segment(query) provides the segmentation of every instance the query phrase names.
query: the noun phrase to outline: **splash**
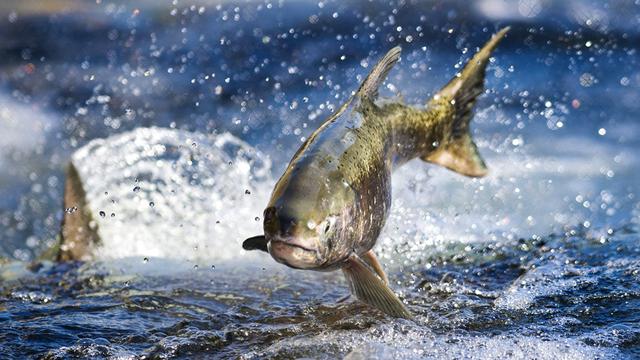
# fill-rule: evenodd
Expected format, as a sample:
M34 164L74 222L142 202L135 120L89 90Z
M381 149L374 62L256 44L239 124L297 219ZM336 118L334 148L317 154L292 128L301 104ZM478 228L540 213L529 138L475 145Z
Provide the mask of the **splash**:
M425 254L444 250L447 244L456 243L472 244L479 243L505 243L521 238L534 238L564 232L577 226L596 231L606 231L634 221L633 209L638 206L634 194L638 187L633 179L640 166L631 147L605 143L588 137L565 137L550 149L546 135L530 135L522 146L522 139L506 137L496 145L480 138L480 149L488 164L490 172L487 177L480 179L469 179L424 162L415 161L398 170L393 177L393 191L394 201L391 214L376 248L388 259L399 258L414 264L425 258Z
M112 259L128 257L159 257L194 260L205 258L227 259L242 255L241 240L260 231L261 223L257 221L270 190L268 185L272 183L269 172L270 162L264 155L228 133L209 135L198 134L185 131L159 128L140 128L133 131L105 139L94 140L74 154L72 160L77 169L85 189L89 207L97 226L102 243L96 251L96 256L101 259Z
M228 259L245 254L240 248L241 239L261 232L261 212L273 185L270 161L262 154L230 134L204 135L184 131L158 128L142 128L106 139L94 140L75 154L73 160L83 181L89 202L103 242L97 253L100 259L131 257L159 257L179 259ZM415 264L427 253L444 250L442 246L452 243L505 242L524 237L544 236L577 225L589 227L591 223L600 222L600 228L614 222L616 212L632 203L621 194L608 189L626 189L625 182L639 165L629 151L584 138L570 138L557 145L557 150L549 154L544 145L544 139L532 138L526 148L513 151L503 146L484 149L492 173L484 179L469 179L432 165L416 161L400 169L394 176L394 206L377 249L388 259L398 254Z

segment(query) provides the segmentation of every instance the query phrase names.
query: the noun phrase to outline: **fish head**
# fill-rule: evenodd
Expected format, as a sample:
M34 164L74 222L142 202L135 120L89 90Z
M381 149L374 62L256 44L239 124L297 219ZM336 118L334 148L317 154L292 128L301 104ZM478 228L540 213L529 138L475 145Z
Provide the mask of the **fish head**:
M268 244L268 251L275 260L288 266L299 269L305 269L322 270L331 268L350 254L350 244L353 237L350 233L353 229L350 222L354 202L345 201L340 191L333 191L330 196L313 196L297 197L287 196L279 199L264 211L264 231Z

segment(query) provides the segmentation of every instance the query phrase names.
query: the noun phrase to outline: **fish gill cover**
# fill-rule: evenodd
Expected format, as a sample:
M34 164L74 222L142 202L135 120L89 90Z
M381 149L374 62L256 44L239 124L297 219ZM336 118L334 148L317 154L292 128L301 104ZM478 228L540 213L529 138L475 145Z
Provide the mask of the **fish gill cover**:
M640 281L638 148L640 3L631 1L498 1L298 2L60 1L40 5L30 1L0 3L0 255L2 259L0 291L0 347L8 357L217 357L480 358L581 358L636 357L640 352ZM241 240L259 231L265 198L295 150L325 118L344 102L383 53L400 44L404 54L381 91L386 98L401 95L408 104L424 104L462 65L491 34L506 24L513 27L488 66L486 94L480 98L472 125L474 138L491 171L486 178L470 180L421 162L411 162L394 174L392 213L375 249L417 321L389 320L355 302L334 303L346 293L346 284L333 274L295 273L242 252ZM26 266L56 242L63 210L64 170L70 160L77 166L103 242L92 262Z

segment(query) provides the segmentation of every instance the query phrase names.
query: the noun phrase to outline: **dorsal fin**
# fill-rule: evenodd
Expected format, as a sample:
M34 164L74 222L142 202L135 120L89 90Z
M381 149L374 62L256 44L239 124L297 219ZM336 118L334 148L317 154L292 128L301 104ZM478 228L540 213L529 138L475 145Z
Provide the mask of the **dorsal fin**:
M355 104L357 106L359 98L367 98L374 101L378 95L378 88L383 83L391 69L396 64L399 59L401 51L401 46L396 46L387 52L385 56L379 61L367 76L354 95L349 98L341 107L332 114L314 134L322 129L322 127L329 123L341 115L354 103L354 99L356 100Z
M305 149L306 145L311 143L317 134L321 132L326 126L339 117L353 105L357 106L361 98L367 98L374 101L378 95L378 88L386 78L392 67L396 64L399 59L401 51L401 46L396 46L387 52L385 56L380 60L361 84L356 93L352 96L333 113L307 140L294 156L294 158Z
M374 100L378 97L378 89L385 79L392 68L398 61L401 53L401 46L396 46L387 52L385 56L378 62L363 82L355 95L356 98L361 97L365 97Z

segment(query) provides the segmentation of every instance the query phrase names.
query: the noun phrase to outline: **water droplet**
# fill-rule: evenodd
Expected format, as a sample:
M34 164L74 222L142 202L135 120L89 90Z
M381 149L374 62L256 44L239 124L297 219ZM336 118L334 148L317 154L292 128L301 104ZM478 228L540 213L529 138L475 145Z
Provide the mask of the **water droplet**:
M149 201L149 205L152 209L155 205L155 204L152 200L150 203Z
M575 109L579 108L581 104L579 100L577 99L573 99L571 104L574 109Z
M628 86L630 84L630 80L629 78L625 76L620 79L620 84L623 86Z
M112 214L109 216L114 217L116 216L115 213L110 213Z
M216 266L215 268L215 265L211 265L211 269L214 270L215 270Z
M99 211L99 213L100 217L104 218L106 215L107 214L103 211Z
M196 263L193 267L194 270L198 270L199 267Z
M148 257L144 257L143 259L143 263L145 263L145 264L149 262L149 261Z
M593 75L589 73L584 73L580 76L579 81L580 85L584 87L589 87L591 86L597 81Z
M260 217L255 217L255 221L260 221Z
M134 192L139 192L140 191L140 187L139 186L135 186L133 189Z

